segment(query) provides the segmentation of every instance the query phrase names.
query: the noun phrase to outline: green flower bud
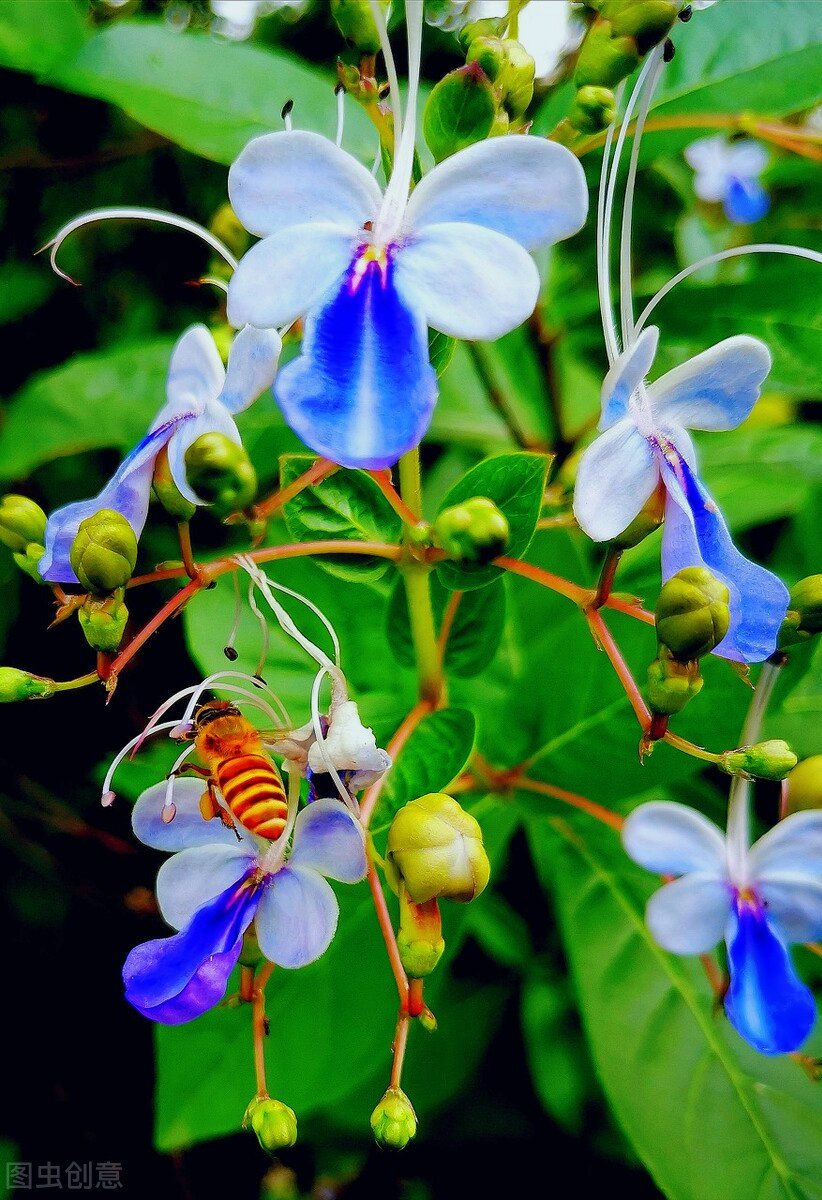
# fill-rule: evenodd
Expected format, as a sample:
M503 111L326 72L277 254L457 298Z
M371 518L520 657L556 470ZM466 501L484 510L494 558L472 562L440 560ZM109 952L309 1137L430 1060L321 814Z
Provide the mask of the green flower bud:
M670 715L680 712L701 690L704 682L699 672L698 660L679 662L664 645L660 645L657 658L649 665L647 680L647 694L650 706L655 714Z
M504 552L509 539L509 525L506 517L491 500L485 497L473 497L457 505L443 510L435 519L432 530L435 541L457 561L478 564L486 563Z
M297 1139L297 1119L293 1110L282 1102L268 1097L255 1097L248 1106L243 1121L243 1128L250 1126L256 1135L262 1148L271 1155L294 1145Z
M726 586L714 578L705 567L690 567L682 570L668 580L661 590L656 607L656 631L659 642L670 650L676 659L684 662L696 659L708 653L718 645L727 632L730 618L729 605L730 593Z
M477 63L470 63L449 73L435 85L426 103L423 116L423 131L426 143L437 163L458 151L489 136L498 110L498 94L491 82Z
M469 902L483 891L490 877L490 865L483 845L481 828L475 818L464 811L454 799L442 793L431 793L406 804L395 816L388 834L386 862L386 876L391 887L398 892L403 881L410 899L419 905L436 898L446 898L462 902Z
M107 597L96 597L89 595L83 605L78 610L78 616L82 630L89 645L98 652L113 653L118 649L124 633L128 618L128 609L123 601L124 589L119 588Z
M517 40L509 38L502 43L506 53L506 60L504 68L499 76L495 81L502 90L502 101L511 118L519 118L524 115L533 98L535 71L534 59Z
M807 640L812 636L822 631L822 575L812 575L801 580L791 589L790 596L789 609L780 634L780 647Z
M55 681L11 667L0 667L0 703L8 703L22 700L50 698L55 692Z
M201 436L186 450L185 459L187 480L193 491L212 507L219 518L247 507L255 499L257 488L256 473L244 448L238 445L221 432L211 432Z
M131 577L137 560L137 539L128 521L119 512L109 509L102 509L82 522L70 550L70 563L81 585L91 592L97 594L108 594L124 586Z
M370 5L369 0L331 0L331 13L342 35L347 42L363 54L374 55L380 50L379 36ZM379 0L387 24L390 8L390 0Z
M445 945L441 930L441 919L437 900L433 899L423 904L417 904L409 898L405 884L401 881L399 887L400 909L400 922L397 939L400 958L407 975L412 978L424 978L435 969L444 951Z
M803 760L791 770L787 778L787 788L786 815L799 811L822 808L822 755L816 755Z
M582 133L591 134L601 131L614 122L616 115L616 104L614 91L609 88L587 85L578 89L567 118L572 125Z
M615 88L620 81L630 75L639 63L640 58L635 41L629 37L613 37L610 23L600 17L591 27L580 50L574 75L574 81L577 87L594 86Z
M503 41L500 37L482 36L474 39L468 48L466 56L466 63L476 63L481 69L491 82L496 82L507 64L507 52Z
M728 774L735 774L776 781L784 780L797 764L797 757L784 740L774 739L724 753L720 765Z
M669 34L678 16L678 5L667 0L644 0L638 3L634 0L615 0L602 6L601 12L604 17L610 21L615 37L632 37L635 41L639 54L643 56Z
M167 447L163 447L155 460L155 465L152 484L154 492L158 500L169 515L178 522L189 521L194 515L197 507L184 497L177 487L172 477L168 460Z
M12 556L17 566L37 583L44 583L39 571L39 563L46 548L41 544L32 542L27 545L24 552L14 552Z
M40 506L27 497L15 494L6 494L0 501L0 541L14 552L24 553L29 543L42 544L44 540L47 516Z
M409 1099L398 1087L389 1087L370 1117L370 1123L377 1145L384 1149L403 1150L416 1135L417 1123L416 1115Z
M483 38L492 38L501 39L508 22L506 17L489 17L470 22L461 29L458 36L461 45L467 52L476 40Z

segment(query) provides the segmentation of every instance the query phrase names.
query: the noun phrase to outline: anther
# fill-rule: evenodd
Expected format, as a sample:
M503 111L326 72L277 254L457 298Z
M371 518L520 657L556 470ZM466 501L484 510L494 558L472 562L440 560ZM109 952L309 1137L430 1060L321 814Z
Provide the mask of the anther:
M663 61L666 63L670 63L674 58L676 51L674 44L670 39L666 37L663 48Z
M693 15L692 5L688 4L684 6L679 15L679 19L684 23L690 21Z
M229 661L233 662L237 660L238 656L238 652L232 645L226 645L223 650L224 655Z

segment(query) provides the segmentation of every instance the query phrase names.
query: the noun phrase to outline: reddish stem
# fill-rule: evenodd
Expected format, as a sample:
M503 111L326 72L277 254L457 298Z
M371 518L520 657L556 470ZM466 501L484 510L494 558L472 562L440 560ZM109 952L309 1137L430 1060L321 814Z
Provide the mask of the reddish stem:
M382 933L399 996L401 1013L407 1013L409 1000L409 982L401 961L392 922L376 868L373 863L369 861L368 872L368 880L378 921Z
M651 722L651 714L641 694L640 690L617 645L599 612L595 610L588 610L585 615L592 633L597 643L606 653L625 691L643 731L647 730Z
M433 710L433 704L427 700L422 700L408 713L389 742L386 750L393 760L398 754L422 719ZM360 820L364 828L367 829L379 798L387 776L383 774L365 793L360 805Z
M325 458L319 458L315 463L287 486L278 490L266 499L255 505L255 515L261 519L265 519L272 515L294 497L307 487L314 486L330 476L340 469L338 465Z
M393 1061L389 1087L400 1089L402 1072L407 1043L409 1026L409 1012L401 1010L399 1015L392 1045Z
M515 773L508 773L507 779L510 786L546 795L564 802L584 812L618 832L621 830L624 820L621 816L587 798L558 787Z
M443 669L444 662L448 641L458 609L464 593L459 591L453 591L450 596L443 614L438 635L438 650L440 669Z
M416 516L404 501L393 485L387 471L370 471L366 472L372 479L406 526L413 527L421 524L420 518Z

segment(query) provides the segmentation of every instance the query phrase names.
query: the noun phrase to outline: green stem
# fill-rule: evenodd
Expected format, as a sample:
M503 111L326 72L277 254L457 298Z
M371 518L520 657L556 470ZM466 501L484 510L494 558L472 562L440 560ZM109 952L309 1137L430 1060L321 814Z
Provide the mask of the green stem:
M403 538L404 554L399 566L403 576L408 605L411 632L417 668L419 697L436 705L442 696L443 682L428 578L431 567L416 556L409 529L406 525ZM422 518L422 490L420 470L419 451L415 448L402 457L399 464L400 483L403 501L417 518Z

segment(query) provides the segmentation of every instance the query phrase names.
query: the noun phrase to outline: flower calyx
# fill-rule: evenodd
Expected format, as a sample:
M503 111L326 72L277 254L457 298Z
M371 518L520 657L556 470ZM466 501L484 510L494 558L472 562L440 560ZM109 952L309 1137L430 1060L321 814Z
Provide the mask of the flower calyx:
M488 497L472 497L459 504L444 510L436 517L432 527L432 535L435 543L443 549L457 562L482 565L503 554L508 544L510 529L506 516Z
M399 1087L389 1087L371 1115L370 1123L377 1145L384 1149L402 1151L415 1136L417 1129L417 1118L411 1102Z
M101 653L112 654L119 648L127 624L129 613L124 601L124 588L118 588L106 596L100 596L90 593L78 609L78 618L86 640L93 649Z
M267 1096L256 1096L248 1105L242 1123L243 1128L251 1127L263 1149L272 1156L296 1143L297 1137L297 1118L293 1110L282 1102Z

